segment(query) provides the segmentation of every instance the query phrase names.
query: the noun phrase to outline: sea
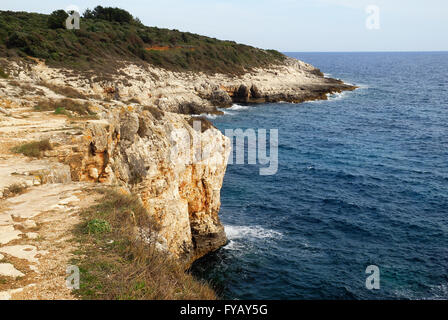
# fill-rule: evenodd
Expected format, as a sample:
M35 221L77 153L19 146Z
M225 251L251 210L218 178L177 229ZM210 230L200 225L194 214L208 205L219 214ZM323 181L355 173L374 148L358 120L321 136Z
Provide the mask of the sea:
M285 53L318 67L329 77L337 78L360 87L355 91L331 95L328 100L297 104L281 103L254 105L235 105L212 121L218 129L278 129L278 172L273 175L260 175L261 164L233 164L228 166L221 194L222 205L220 213L229 241L225 247L196 262L192 269L193 274L210 282L222 299L306 299L448 299L448 52L407 52L403 53Z

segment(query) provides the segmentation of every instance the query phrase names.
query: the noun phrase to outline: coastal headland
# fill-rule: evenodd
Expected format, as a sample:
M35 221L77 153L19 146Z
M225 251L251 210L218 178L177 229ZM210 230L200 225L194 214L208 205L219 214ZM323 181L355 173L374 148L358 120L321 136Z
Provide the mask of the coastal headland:
M136 23L114 26L112 22L87 19L80 30L48 29L45 15L22 13L0 12L0 24L4 25L0 40L0 275L7 282L0 282L0 298L76 298L65 286L64 270L74 256L73 251L82 249L83 243L74 244L69 233L84 220L80 212L96 204L106 188L118 194L134 197L151 222L139 223L137 209L128 212L131 236L180 262L184 269L196 260L226 244L227 238L219 218L220 192L230 151L230 141L205 118L202 114L218 114L235 103L300 102L325 99L331 94L357 88L340 80L325 77L320 70L307 63L287 57L279 53L169 30L148 28ZM192 162L195 152L192 145L183 142L179 132L184 132L201 143L201 148L208 151L206 156ZM194 119L201 121L202 131L193 130ZM31 30L26 30L27 23L36 23ZM164 48L164 50L147 50L147 48ZM59 272L50 273L50 266ZM216 51L228 53L221 57ZM216 68L210 65L216 60ZM114 227L113 222L103 218ZM98 45L103 41L108 45Z

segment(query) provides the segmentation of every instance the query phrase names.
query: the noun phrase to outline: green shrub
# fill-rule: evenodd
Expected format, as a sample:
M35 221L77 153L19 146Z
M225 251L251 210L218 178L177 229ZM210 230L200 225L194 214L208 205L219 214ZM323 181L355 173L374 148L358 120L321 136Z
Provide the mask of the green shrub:
M54 11L49 15L47 24L50 29L54 29L65 28L65 24L66 20L69 16L64 10L56 10L58 11Z
M21 32L12 32L7 39L6 44L8 48L15 48L13 47L20 48L24 48L28 46L28 43L27 36L25 33Z
M100 219L93 219L87 223L87 233L90 234L100 234L107 233L111 231L111 227L109 223L107 221Z
M61 107L57 107L54 112L54 114L59 115L66 115L68 116L69 114L65 108Z
M93 10L87 9L83 16L84 18L95 19L99 19L106 20L112 22L126 23L130 23L135 20L130 13L125 10L118 8L107 7L97 6Z

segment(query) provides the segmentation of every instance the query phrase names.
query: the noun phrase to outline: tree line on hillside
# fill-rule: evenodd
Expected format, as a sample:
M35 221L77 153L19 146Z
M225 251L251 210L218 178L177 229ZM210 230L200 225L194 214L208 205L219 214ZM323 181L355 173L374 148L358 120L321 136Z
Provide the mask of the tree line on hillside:
M259 49L231 41L224 41L191 33L155 27L144 26L140 21L129 14L120 15L124 9L97 8L84 13L79 30L67 30L63 27L69 14L61 10L50 15L22 12L0 11L0 57L33 57L45 60L48 65L56 67L70 68L74 70L89 71L94 70L99 74L111 74L111 65L117 65L117 61L125 61L135 63L145 62L168 70L233 74L243 74L248 70L282 62L286 57L277 51ZM152 49L152 47L168 48L162 51Z
M129 12L123 9L118 8L97 6L92 10L88 9L83 13L83 18L90 19L99 19L108 21L112 22L125 23L131 23L133 22L140 23L140 20L138 18L134 18ZM52 29L65 28L65 22L69 15L66 11L62 10L56 10L51 13L48 19L48 27Z

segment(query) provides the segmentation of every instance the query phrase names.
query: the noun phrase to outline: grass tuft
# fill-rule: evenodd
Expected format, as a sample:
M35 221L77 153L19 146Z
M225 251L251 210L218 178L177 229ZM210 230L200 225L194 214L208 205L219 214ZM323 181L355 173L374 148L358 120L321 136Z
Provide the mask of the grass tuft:
M52 148L51 144L48 139L44 139L46 140L36 141L32 142L23 144L12 148L13 153L20 153L26 156L31 157L40 157L43 151L52 150Z
M111 228L110 223L106 221L101 219L93 219L87 223L87 227L86 230L88 234L101 234L111 232Z

